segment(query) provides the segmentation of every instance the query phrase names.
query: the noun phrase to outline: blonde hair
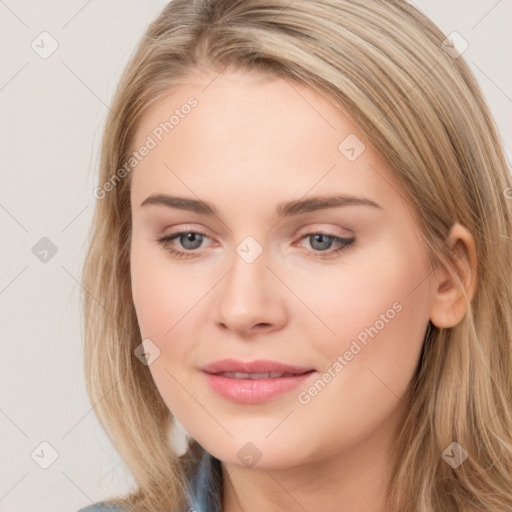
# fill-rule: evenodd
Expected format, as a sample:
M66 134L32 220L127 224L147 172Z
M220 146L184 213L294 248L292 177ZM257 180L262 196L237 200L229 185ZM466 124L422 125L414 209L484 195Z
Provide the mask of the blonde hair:
M430 328L410 391L408 413L395 446L398 459L388 497L390 510L431 512L473 509L509 512L512 506L512 209L512 182L497 131L478 85L463 59L443 50L442 43L446 36L424 15L405 1L351 0L173 0L147 29L121 78L107 120L102 142L99 183L105 183L129 160L137 127L149 105L188 79L190 73L207 69L221 72L227 67L258 72L305 84L324 96L349 116L396 175L421 218L421 229L433 263L455 268L455 257L447 248L446 240L453 222L461 222L475 237L478 266L477 288L461 323L450 329ZM186 506L185 497L190 467L186 459L175 453L167 437L174 418L164 403L147 368L132 353L142 340L131 295L130 270L131 217L130 204L130 173L97 202L83 274L83 304L85 331L85 369L88 393L102 425L136 481L134 492L114 502L128 504L131 511L178 511ZM441 458L444 450L456 441L470 456L455 470Z

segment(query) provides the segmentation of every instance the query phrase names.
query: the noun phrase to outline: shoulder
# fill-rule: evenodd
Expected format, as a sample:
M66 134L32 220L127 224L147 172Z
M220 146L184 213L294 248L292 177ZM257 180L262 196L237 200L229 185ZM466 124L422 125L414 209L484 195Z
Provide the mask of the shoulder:
M77 512L127 512L126 509L120 507L120 506L109 504L105 502L100 502L81 509Z

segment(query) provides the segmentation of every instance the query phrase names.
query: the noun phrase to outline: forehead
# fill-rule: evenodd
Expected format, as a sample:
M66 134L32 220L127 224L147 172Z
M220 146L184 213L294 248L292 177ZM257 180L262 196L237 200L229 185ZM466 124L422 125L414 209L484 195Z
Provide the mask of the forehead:
M389 185L393 178L355 125L327 99L305 85L280 78L265 77L257 74L231 72L217 76L213 74L197 75L153 104L139 124L134 147L139 148L149 141L152 148L132 171L132 195L138 205L151 193L177 191L210 196L222 190L227 197L248 200L252 197L269 200L277 193L280 199L302 197L310 191L316 194L333 191L379 196L395 194L399 184Z

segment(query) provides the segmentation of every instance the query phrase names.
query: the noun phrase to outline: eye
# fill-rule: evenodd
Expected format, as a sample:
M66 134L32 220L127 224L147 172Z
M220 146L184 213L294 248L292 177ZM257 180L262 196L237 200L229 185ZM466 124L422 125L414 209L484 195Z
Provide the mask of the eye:
M205 233L194 231L182 231L166 237L158 238L157 240L169 253L173 254L179 258L186 258L194 256L194 252L201 247L201 245L205 238L209 238ZM178 238L180 244L185 250L181 250L175 247L171 243Z
M331 234L321 233L309 233L301 237L301 239L308 239L311 246L316 257L325 258L330 257L347 250L355 243L355 238L345 238L336 236ZM336 248L331 248L333 244L337 244Z
M161 244L165 250L179 258L179 259L192 257L196 257L201 247L204 240L209 238L205 233L194 231L183 231L157 239L157 242ZM322 258L328 258L347 250L355 243L355 238L344 238L329 234L317 232L319 233L309 233L301 237L301 240L308 239L315 257ZM184 250L177 248L173 243L176 239ZM331 247L336 244L335 248Z

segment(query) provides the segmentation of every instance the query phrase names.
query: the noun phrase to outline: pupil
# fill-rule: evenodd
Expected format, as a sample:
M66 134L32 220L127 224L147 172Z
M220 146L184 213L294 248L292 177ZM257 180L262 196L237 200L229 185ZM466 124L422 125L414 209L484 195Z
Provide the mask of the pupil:
M185 248L189 249L193 249L198 248L201 244L202 239L202 235L200 235L196 233L187 233L185 236L184 243L182 244ZM199 243L196 242L199 241Z
M315 235L313 235L314 243L312 243L312 247L318 249L328 249L332 243L331 237L327 235L319 234ZM315 247L316 241L320 241L320 246Z

